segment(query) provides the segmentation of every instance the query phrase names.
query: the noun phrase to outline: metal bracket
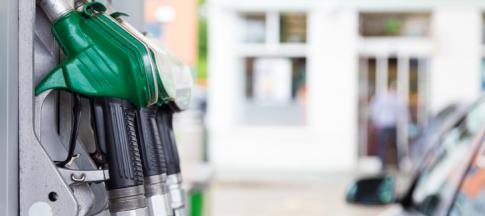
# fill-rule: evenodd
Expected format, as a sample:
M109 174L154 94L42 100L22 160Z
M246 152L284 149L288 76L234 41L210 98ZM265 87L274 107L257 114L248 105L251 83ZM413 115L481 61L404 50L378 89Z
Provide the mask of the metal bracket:
M57 168L59 172L68 185L76 184L89 183L96 183L105 181L109 179L109 172L107 169L101 170L76 170L58 167L59 168Z

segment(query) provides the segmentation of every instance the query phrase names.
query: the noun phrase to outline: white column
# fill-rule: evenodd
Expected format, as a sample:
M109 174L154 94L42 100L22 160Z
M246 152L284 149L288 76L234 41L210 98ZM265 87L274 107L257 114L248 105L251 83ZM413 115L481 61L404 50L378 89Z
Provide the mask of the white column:
M366 97L361 104L357 104L358 108L357 115L361 113L366 116L361 117L357 116L357 118L361 118L363 120L360 122L358 122L358 128L357 147L359 151L359 157L364 156L368 154L368 125L369 121L368 116L368 99L370 91L369 90L369 58L366 57L359 60L359 65L356 67L359 67L357 76L358 82L366 82L362 85L361 83L357 83L357 95L359 101L362 94Z
M397 86L398 94L402 103L405 105L409 113L409 101L410 67L410 60L408 56L398 56L398 75ZM397 143L399 154L399 156L408 156L409 150L408 139L408 135L409 131L408 130L409 118L403 116L399 121L398 126Z
M280 30L280 25L279 27L280 19L280 15L278 11L270 11L266 13L266 35L267 43L269 46L273 46L279 43L280 39L279 40L280 34L279 35Z
M343 7L333 8L324 7L314 9L309 17L308 72L308 123L312 130L318 134L320 144L311 150L321 152L321 157L325 158L325 167L334 167L334 169L348 169L354 165L357 158L357 132L358 122L357 118L358 86L358 58L356 46L358 23L356 11L352 8Z
M436 112L451 102L473 100L477 98L480 92L480 68L481 22L481 12L478 8L470 6L447 6L449 7L442 6L433 11L433 26L434 56L431 63L430 86L430 101L431 111Z
M381 94L387 91L388 85L388 58L390 58L386 55L381 54L381 55L376 56L376 90L375 95Z
M215 4L209 4L208 13L208 30L209 34L208 43L208 93L207 97L208 101L208 108L207 119L210 138L209 153L213 162L218 163L220 159L225 153L223 152L225 143L231 140L229 132L235 126L238 116L236 115L242 113L240 109L240 104L244 95L241 86L245 83L240 79L242 71L240 70L239 63L236 52L236 41L238 33L237 24L237 14L228 11Z
M429 114L428 112L429 108L429 75L431 70L430 68L430 64L429 57L428 59L422 60L419 61L418 70L418 93L419 91L418 100L418 106L419 104L418 113L418 123L425 125L427 124L427 122Z

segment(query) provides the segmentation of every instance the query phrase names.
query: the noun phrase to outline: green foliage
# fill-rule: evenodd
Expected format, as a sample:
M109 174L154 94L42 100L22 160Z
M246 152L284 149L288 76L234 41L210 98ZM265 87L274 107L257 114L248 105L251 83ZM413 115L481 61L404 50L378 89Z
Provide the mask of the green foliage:
M206 18L199 14L198 29L198 56L197 73L197 77L195 77L199 80L206 80L208 71L207 70L207 48L208 43L207 32L207 22ZM198 0L199 9L200 8L204 6L205 0Z

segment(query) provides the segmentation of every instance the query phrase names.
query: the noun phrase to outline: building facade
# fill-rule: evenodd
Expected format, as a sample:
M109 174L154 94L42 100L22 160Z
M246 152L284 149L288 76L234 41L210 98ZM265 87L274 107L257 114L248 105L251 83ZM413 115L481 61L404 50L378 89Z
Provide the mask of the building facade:
M399 0L390 2L377 0L319 1L304 0L254 1L211 0L207 3L209 44L208 112L209 146L210 157L217 170L240 171L301 171L306 172L349 171L357 167L361 159L372 156L375 150L373 132L369 125L367 106L373 96L384 91L390 83L396 83L400 98L407 104L411 117L398 126L398 150L406 154L409 150L408 143L415 129L424 126L431 115L450 103L475 100L480 95L482 83L481 68L483 52L482 16L485 4L479 2Z

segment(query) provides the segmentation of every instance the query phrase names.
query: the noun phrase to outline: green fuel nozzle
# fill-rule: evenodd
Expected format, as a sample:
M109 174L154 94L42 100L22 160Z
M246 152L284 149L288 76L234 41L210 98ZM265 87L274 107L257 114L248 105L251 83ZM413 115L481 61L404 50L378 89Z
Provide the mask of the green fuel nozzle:
M66 89L90 97L113 97L127 100L139 108L152 105L158 105L172 103L182 110L187 108L190 98L192 81L190 69L168 53L164 48L144 36L119 17L120 13L109 15L105 14L106 8L101 2L84 3L82 11L73 10L71 6L63 0L41 0L39 3L53 23L52 32L67 58L46 76L34 90L37 95L49 89Z

